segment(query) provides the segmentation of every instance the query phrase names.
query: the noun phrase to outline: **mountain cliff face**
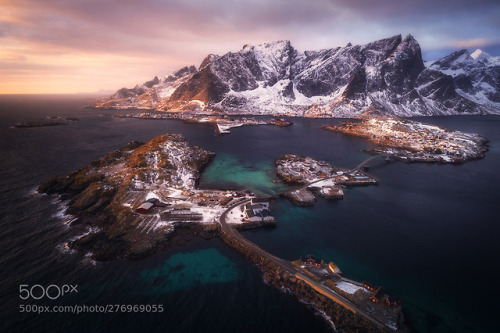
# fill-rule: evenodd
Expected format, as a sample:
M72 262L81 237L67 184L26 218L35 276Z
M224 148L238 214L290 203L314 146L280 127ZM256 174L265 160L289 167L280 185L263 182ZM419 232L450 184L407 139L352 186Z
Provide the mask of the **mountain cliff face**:
M429 63L429 68L439 71L452 77L459 94L477 103L493 108L500 109L500 57L494 57L478 49L471 54L466 50L457 51L437 61Z
M478 60L468 56L474 63L481 62L481 66L471 66L465 68L466 62L448 61L437 61L426 67L423 63L419 43L410 35L403 39L400 35L363 45L350 45L326 50L299 52L287 41L280 41L254 46L246 45L238 52L231 52L222 56L208 55L197 70L192 65L173 75L174 80L166 82L157 78L133 89L121 89L99 107L133 107L152 108L164 111L218 111L241 114L264 114L318 117L350 117L368 113L374 113L402 116L474 114L500 113L498 77L498 66L492 56L478 56ZM464 70L464 77L449 76L446 70L449 63ZM482 67L488 68L489 78L484 78ZM477 97L487 93L487 100Z

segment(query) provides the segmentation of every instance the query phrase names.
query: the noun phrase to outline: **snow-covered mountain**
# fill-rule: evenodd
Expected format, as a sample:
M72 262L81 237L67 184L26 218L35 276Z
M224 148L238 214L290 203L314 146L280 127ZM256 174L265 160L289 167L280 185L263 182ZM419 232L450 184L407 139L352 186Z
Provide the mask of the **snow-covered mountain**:
M428 67L446 74L452 76L459 94L479 104L489 106L493 108L500 109L500 57L494 57L478 49L471 54L466 50L457 51L437 61L428 63Z
M132 89L121 89L98 107L133 107L152 108L164 111L217 111L236 114L265 114L316 117L350 117L368 113L390 114L400 116L474 114L500 113L499 106L477 98L456 82L437 61L426 67L422 61L420 45L410 34L404 39L399 35L363 45L350 45L326 50L298 52L288 41L278 41L255 46L245 45L239 52L230 52L222 56L208 54L197 70L193 66L185 68L173 75L170 80L156 78ZM471 60L492 68L498 68L495 58L484 54L476 54ZM491 94L499 94L498 82ZM482 92L485 85L473 86Z
M156 76L153 80L137 85L132 89L122 88L105 100L99 100L94 107L108 109L117 109L138 108L163 110L167 101L171 95L177 88L197 71L195 66L186 67L175 72L160 79Z

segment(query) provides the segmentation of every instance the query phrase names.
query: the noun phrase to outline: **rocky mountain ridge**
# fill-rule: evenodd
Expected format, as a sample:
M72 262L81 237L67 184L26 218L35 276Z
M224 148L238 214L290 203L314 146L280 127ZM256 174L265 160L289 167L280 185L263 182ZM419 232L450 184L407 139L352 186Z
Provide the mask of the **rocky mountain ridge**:
M494 57L479 49L471 54L465 49L453 53L437 61L428 63L428 68L437 70L452 77L456 86L457 93L479 104L488 106L494 108L500 109L500 57Z
M242 114L282 115L312 117L351 117L369 113L403 116L457 115L464 114L500 114L498 75L500 66L493 56L477 53L477 60L468 55L467 61L456 61L458 57L451 55L426 66L423 61L419 44L411 35L404 37L398 35L363 45L348 45L331 49L300 52L293 47L289 41L280 41L253 46L245 45L239 52L229 52L222 56L209 54L197 69L193 66L184 68L174 74L170 80L156 78L132 89L121 89L108 99L97 104L97 108L146 108L171 112L188 111ZM448 75L449 66L462 69L462 75ZM484 79L483 72L489 73Z

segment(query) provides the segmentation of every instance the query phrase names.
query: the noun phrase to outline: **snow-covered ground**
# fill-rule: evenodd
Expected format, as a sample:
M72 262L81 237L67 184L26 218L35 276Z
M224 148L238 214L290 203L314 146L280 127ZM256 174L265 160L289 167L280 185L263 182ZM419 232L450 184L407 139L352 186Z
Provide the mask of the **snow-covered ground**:
M349 294L353 294L357 292L358 290L362 290L366 292L370 292L365 288L348 282L342 281L335 285L335 287Z
M240 224L244 222L245 222L244 215L244 214L241 209L241 205L239 205L230 210L226 215L226 223L230 225L233 224Z

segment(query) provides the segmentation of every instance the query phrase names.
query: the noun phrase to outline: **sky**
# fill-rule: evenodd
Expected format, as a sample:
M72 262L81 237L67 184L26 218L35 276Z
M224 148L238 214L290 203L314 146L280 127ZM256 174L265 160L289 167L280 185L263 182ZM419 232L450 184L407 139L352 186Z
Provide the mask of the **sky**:
M0 93L73 93L117 90L122 87L131 87L157 76L163 76L187 65L199 65L205 56L211 53L220 55L240 50L244 44L257 45L266 42L287 39L299 51L324 49L351 44L362 44L400 34L412 34L420 44L425 60L433 60L457 50L466 48L473 52L477 47L493 55L500 55L500 0L242 0L0 0Z

